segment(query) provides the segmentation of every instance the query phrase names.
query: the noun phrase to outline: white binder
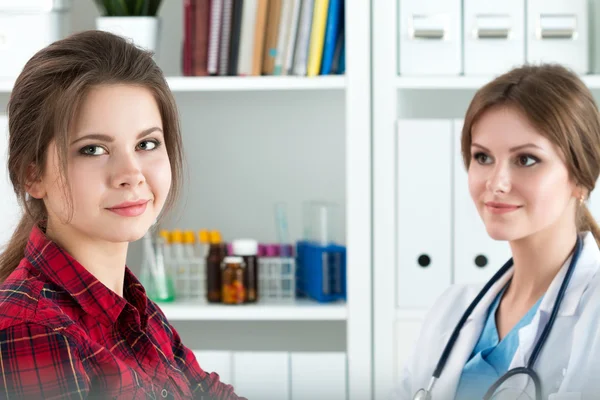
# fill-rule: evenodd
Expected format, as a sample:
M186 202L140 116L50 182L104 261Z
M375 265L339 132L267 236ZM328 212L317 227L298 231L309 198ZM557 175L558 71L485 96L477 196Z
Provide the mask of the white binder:
M454 283L464 284L469 283L480 283L485 282L511 257L510 248L507 241L496 241L489 237L484 224L470 195L468 184L468 175L465 169L461 152L461 135L463 120L454 120L454 127L454 236Z
M527 0L527 7L527 61L532 63L549 62L554 62L562 64L581 74L588 72L589 68L588 46L589 41L588 24L588 0Z
M452 172L452 120L399 120L397 126L397 189L396 193L397 215L396 227L397 231L396 261L397 277L397 303L399 308L429 308L435 300L451 284L451 223L452 201L451 190Z
M515 66L523 64L525 60L525 39L524 35L525 25L525 0L464 0L463 25L464 60L464 75L495 75L503 73Z
M235 352L234 357L233 380L236 394L251 399L274 400L290 400L290 370L289 353L285 352Z
M227 351L194 350L193 352L200 366L205 372L210 373L214 372L218 374L220 381L226 384L232 384L233 381L232 376L232 360L233 356L231 352Z
M2 192L0 204L0 250L5 246L12 235L19 221L22 214L18 202L8 175L7 163L8 161L8 118L4 115L0 115L0 194Z
M596 183L596 185L594 189L591 193L589 198L587 202L587 206L590 211L598 224L600 224L600 178Z
M346 381L346 355L342 352L336 352L322 353L291 353L291 400L311 400L316 399L343 400L347 400Z
M399 32L398 36L399 74L404 75L457 75L462 72L461 17L461 0L401 0L398 9Z

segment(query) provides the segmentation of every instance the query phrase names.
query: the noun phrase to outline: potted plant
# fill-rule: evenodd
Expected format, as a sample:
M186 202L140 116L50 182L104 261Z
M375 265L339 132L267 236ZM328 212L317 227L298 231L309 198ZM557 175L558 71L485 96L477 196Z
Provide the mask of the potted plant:
M96 19L96 25L97 29L113 33L132 40L135 45L146 50L157 52L158 39L160 32L160 20L156 15L161 4L161 0L95 0L103 15Z

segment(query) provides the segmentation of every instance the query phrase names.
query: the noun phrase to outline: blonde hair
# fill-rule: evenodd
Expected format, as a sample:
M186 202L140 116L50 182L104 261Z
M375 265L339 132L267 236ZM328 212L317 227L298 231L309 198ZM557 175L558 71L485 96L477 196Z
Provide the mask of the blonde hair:
M471 132L474 124L486 110L496 106L509 106L522 113L537 131L558 147L562 152L570 175L575 182L586 189L589 195L593 190L600 173L600 119L598 109L591 92L577 75L563 66L552 64L527 65L516 68L496 78L477 91L467 110L463 127L461 145L464 164L468 170L470 163ZM578 208L576 219L578 231L591 231L596 241L600 246L600 229L585 203Z

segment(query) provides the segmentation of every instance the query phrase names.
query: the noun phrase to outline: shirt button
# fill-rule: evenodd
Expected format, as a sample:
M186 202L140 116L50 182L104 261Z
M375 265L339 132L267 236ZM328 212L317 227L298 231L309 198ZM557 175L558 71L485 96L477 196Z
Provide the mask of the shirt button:
M169 392L165 389L163 389L161 393L162 397L165 398L167 397L168 393Z

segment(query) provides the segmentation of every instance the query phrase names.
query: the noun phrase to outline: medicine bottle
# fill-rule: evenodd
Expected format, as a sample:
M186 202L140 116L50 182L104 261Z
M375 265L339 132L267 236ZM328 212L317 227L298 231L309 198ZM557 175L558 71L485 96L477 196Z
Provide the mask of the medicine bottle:
M247 239L240 239L232 241L232 249L233 255L242 257L245 265L244 276L244 283L247 293L247 297L246 302L250 303L254 303L258 301L258 273L259 275L258 266L258 252L259 246L257 240Z
M218 231L210 231L210 245L207 257L206 258L206 287L207 301L211 303L217 303L221 302L221 291L222 287L221 278L221 265L226 255L226 244L222 242L221 236Z
M228 256L224 258L222 265L222 302L225 304L243 304L246 299L246 289L244 285L244 262L242 257L232 256Z

